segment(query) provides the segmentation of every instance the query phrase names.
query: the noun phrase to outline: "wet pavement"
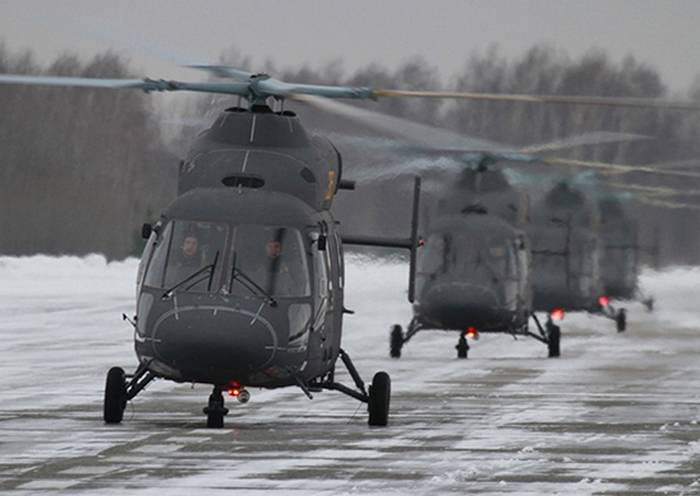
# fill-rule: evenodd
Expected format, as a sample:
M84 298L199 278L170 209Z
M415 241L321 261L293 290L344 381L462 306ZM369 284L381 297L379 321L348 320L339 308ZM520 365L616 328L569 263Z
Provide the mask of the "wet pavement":
M110 365L135 366L130 329L118 317L132 308L134 261L107 265L98 256L85 259L0 259L0 358L4 380L0 388L0 494L14 494L211 494L430 494L453 493L494 494L700 494L700 309L696 308L700 271L647 272L642 282L657 295L657 311L648 314L640 304L628 304L628 332L616 334L614 322L596 316L568 315L563 323L562 358L549 360L543 344L530 340L485 335L472 345L468 361L456 359L456 335L442 332L422 332L408 344L400 361L388 358L389 325L409 319L411 309L405 301L406 267L351 264L348 270L346 306L358 312L345 320L344 346L368 382L377 369L391 373L393 393L389 428L368 428L364 406L336 392L322 392L309 402L299 390L251 391L251 402L242 406L229 399L225 429L206 429L202 410L210 389L157 381L131 403L120 426L105 426L101 418L103 377Z

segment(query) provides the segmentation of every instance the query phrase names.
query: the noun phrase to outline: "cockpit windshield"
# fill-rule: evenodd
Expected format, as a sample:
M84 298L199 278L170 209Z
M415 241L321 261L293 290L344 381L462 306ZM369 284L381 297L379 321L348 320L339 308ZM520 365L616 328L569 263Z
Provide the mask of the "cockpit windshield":
M164 230L157 243L145 280L145 285L161 288L171 288L177 286L189 291L200 292L210 291L215 273L221 266L229 227L221 223L190 221L178 221L171 221Z
M243 296L263 297L274 301L274 297L310 297L310 283L305 246L301 233L297 228L253 225L229 225L222 223L174 220L167 224L156 240L152 256L145 275L144 284L151 287L167 289L168 294L172 291L213 292Z
M471 272L482 268L498 276L505 276L508 271L510 253L507 245L500 239L491 240L484 238L472 238L462 235L456 235L448 234L435 234L430 236L427 242L423 272L431 273L448 272L455 270L462 272Z
M310 287L307 263L302 236L298 228L252 225L233 226L230 274L228 291L232 294L239 295L261 294L277 297L305 297L310 295Z

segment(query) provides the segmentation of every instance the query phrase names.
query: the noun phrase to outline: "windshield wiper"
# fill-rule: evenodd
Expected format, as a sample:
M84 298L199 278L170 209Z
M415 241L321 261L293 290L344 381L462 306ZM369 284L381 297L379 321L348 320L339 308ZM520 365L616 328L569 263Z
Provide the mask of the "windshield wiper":
M278 304L274 297L267 291L258 284L249 276L233 265L231 273L231 290L233 285L233 280L237 280L254 295L261 295L265 297L270 306L276 307Z
M162 298L168 298L172 293L176 289L182 286L208 270L211 271L209 275L208 291L210 291L213 280L213 276L215 272L215 268L218 261L219 251L217 251L215 255L214 260L211 264L206 265L165 291L162 296ZM201 281L201 277L186 288L188 290Z

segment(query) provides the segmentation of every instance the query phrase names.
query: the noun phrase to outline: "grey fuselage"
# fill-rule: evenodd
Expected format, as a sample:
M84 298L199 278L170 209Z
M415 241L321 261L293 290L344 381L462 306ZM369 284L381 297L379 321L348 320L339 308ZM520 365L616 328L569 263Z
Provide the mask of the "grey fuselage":
M527 217L527 197L512 189L499 170L480 171L465 170L455 190L440 200L436 207L436 218L431 222L424 246L420 251L416 275L416 299L414 303L414 318L422 328L429 329L464 331L471 327L481 332L499 332L521 327L528 321L532 303L529 244L523 231L516 226L524 224Z
M640 269L638 231L636 222L628 215L620 201L612 198L606 198L600 202L601 218L600 234L603 246L601 258L601 274L605 294L611 298L622 299L632 299L637 296L638 284L638 277Z
M276 387L311 381L332 371L339 352L342 324L343 294L343 262L341 241L336 222L328 210L341 178L341 160L334 147L324 138L309 136L293 113L277 114L263 108L255 112L232 108L221 114L211 127L198 136L180 170L178 198L163 212L148 241L139 268L135 347L139 362L160 377L180 381L207 383L222 386L234 382L247 386ZM325 249L319 249L320 239L325 239ZM188 280L188 276L204 269L202 273Z
M550 311L556 308L571 310L596 310L598 306L598 299L603 293L600 270L601 243L598 232L599 228L598 213L594 205L590 204L581 193L562 183L549 192L546 198L533 209L532 220L528 231L532 245L533 263L534 308L539 311Z

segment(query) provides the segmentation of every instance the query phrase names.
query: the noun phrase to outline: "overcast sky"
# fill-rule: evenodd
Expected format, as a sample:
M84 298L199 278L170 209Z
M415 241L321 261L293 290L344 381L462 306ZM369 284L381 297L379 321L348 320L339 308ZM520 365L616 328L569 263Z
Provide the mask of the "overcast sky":
M289 0L207 1L153 0L45 0L0 0L0 35L11 49L33 48L45 62L61 51L68 50L88 55L112 46L128 56L145 75L170 78L183 78L183 72L160 59L168 58L204 62L215 61L223 48L235 45L261 63L268 58L283 67L309 62L314 65L342 57L347 70L375 61L393 68L412 55L421 54L437 67L443 79L460 69L470 52L497 42L506 56L516 56L535 43L545 41L576 57L594 47L606 49L617 61L628 53L658 69L672 90L685 89L700 72L700 0L373 0Z

